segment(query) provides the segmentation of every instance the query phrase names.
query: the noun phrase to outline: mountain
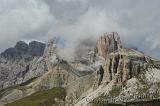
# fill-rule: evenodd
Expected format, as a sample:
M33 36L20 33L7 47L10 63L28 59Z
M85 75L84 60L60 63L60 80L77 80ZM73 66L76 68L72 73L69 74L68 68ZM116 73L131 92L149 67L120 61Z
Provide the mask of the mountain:
M100 99L110 99L111 96L113 99L121 102L120 97L124 96L126 102L129 98L127 92L131 95L139 95L143 93L146 94L149 92L154 92L159 91L159 87L160 77L159 79L160 71L159 66L160 62L152 57L148 56L143 53L131 48L124 48L119 37L118 33L114 32L110 32L108 33L104 33L97 41L97 43L93 41L85 41L76 47L76 52L75 59L71 61L64 60L58 53L58 47L56 39L50 39L47 44L41 43L42 42L33 41L28 44L23 41L19 41L13 48L6 49L0 56L0 83L1 87L0 94L0 105L13 106L27 106L31 105L36 106L40 106L44 105L51 106L53 105L58 106L88 106L97 104L95 103L89 103L92 101ZM100 67L104 70L100 72ZM86 100L91 100L89 102ZM156 96L158 97L159 93ZM154 94L151 96L155 96Z
M20 84L26 81L24 78L25 74L29 71L32 66L35 59L37 58L38 59L41 55L42 57L43 51L44 53L45 44L40 42L34 41L29 43L29 45L23 41L19 41L14 47L7 49L2 53L0 55L0 88L5 88L16 84Z

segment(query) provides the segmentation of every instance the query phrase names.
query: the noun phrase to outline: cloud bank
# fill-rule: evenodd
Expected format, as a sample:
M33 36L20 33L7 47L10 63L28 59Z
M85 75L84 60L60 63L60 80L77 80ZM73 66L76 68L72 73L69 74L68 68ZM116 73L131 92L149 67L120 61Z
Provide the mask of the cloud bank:
M160 1L158 0L111 0L0 0L0 52L7 48L16 43L17 41L22 40L30 41L31 40L39 40L45 42L49 39L55 36L63 39L65 43L65 48L63 52L67 51L70 55L74 53L74 48L78 45L79 41L90 38L95 39L101 35L106 32L118 32L120 36L124 46L131 47L136 47L140 50L152 56L160 58L160 53L159 55L160 47L160 29L159 31L160 25Z

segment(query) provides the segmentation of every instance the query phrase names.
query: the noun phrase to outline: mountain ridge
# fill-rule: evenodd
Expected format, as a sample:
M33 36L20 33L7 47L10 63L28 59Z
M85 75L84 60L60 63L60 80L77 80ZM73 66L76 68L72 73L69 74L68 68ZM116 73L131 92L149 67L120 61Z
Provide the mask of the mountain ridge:
M28 47L23 41L18 42L15 48L19 50L22 57L18 58L11 59L13 63L2 57L0 61L7 61L5 62L1 62L0 67L10 67L13 73L9 73L5 74L6 71L2 70L4 68L1 68L0 73L1 71L0 78L4 81L0 83L3 89L1 93L2 95L0 101L7 103L9 103L31 95L32 94L39 91L51 89L55 87L61 87L65 88L67 94L66 99L65 106L73 106L71 105L80 106L86 106L90 104L86 100L89 95L96 95L90 99L95 99L103 94L107 95L113 90L115 85L127 86L127 82L135 78L138 79L137 83L142 83L140 79L145 80L140 77L144 74L144 68L148 65L150 60L155 61L154 59L150 57L145 55L145 54L134 49L124 48L119 37L118 33L114 32L104 33L97 41L95 48L91 47L91 48L84 49L86 53L79 54L76 60L71 62L63 59L59 56L57 47L57 43L56 39L49 40L44 49L36 49L42 46L43 48L44 44L41 45L40 42L31 42L30 47L32 49L28 49L29 45ZM25 51L29 51L29 57L26 57L32 59L28 61L25 61L26 55ZM98 71L100 66L102 66L105 72L101 74ZM18 85L18 87L14 87L11 89L5 89L10 86L15 86L13 85ZM152 86L148 85L148 82L144 81L148 86L152 87ZM28 81L30 82L26 84L22 84ZM34 46L40 44L41 46ZM8 59L12 58L10 55ZM158 79L156 83L160 82ZM44 53L38 53L42 51ZM159 64L159 62L156 63Z

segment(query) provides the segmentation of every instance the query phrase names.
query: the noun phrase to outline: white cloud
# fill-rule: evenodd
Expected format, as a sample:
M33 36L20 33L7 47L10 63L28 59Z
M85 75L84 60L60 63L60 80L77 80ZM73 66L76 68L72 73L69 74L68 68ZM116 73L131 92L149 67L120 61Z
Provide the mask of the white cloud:
M50 14L47 6L38 2L36 2L33 0L32 1L30 0L27 1L23 0L13 0L15 1L6 0L4 1L2 0L0 4L0 8L1 8L5 11L1 11L0 16L0 40L1 48L4 49L5 47L13 45L17 40L26 39L30 36L30 33L37 32L35 31L41 32L48 29L45 29L51 27L46 24L50 24L54 19L55 18L51 15ZM36 38L39 36L33 35L32 35L31 40L32 38ZM4 8L1 7L5 6L4 7ZM41 31L39 30L42 29Z

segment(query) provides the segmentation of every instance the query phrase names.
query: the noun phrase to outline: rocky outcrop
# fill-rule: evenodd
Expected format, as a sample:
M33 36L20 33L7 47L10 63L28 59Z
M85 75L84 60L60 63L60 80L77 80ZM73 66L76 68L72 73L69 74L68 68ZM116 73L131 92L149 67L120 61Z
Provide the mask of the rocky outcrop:
M140 73L144 66L145 60L145 55L142 53L134 49L129 49L123 48L121 42L120 38L116 32L111 32L113 33L106 33L98 39L97 44L97 54L100 56L104 57L106 62L104 65L104 70L105 70L104 74L103 81L108 82L115 80L115 82L121 83L126 81L131 78L138 75Z
M97 49L97 53L98 55L103 57L106 58L107 54L112 53L110 52L115 52L122 48L122 43L121 45L120 36L119 38L118 33L114 32L110 32L112 33L106 33L98 39L96 49Z
M106 59L105 67L104 67L105 69L104 80L110 82L112 80L114 80L119 83L124 82L133 77L138 75L143 69L145 61L145 55L142 53L132 49L121 49L120 51L113 53L109 54Z

